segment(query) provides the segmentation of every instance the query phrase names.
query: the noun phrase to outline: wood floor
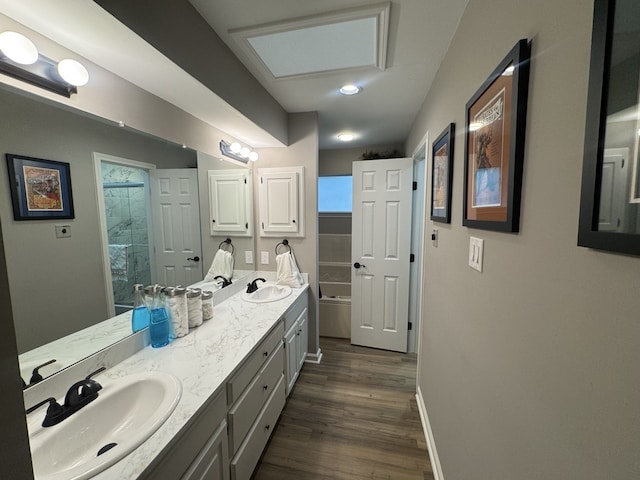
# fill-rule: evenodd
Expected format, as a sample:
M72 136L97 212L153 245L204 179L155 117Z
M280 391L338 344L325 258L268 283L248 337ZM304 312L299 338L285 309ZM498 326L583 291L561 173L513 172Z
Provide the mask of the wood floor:
M253 476L253 480L345 480L349 479L402 480L433 479L430 463L415 399L416 356L352 346L347 340L322 338L320 343L323 354L321 365L306 363L283 411L276 429Z

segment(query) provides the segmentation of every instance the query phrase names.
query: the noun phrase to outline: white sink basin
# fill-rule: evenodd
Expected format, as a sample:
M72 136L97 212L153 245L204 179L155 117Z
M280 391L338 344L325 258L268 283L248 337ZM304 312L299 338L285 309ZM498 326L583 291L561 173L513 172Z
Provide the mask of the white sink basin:
M243 293L243 300L254 303L263 303L275 301L282 299L290 295L292 290L289 286L282 286L271 284L267 284L265 285L259 286L258 290L252 293Z
M44 407L29 415L28 422L35 480L80 480L89 478L109 467L134 450L152 435L166 420L176 407L182 392L181 383L174 375L158 372L147 372L114 380L95 378L103 387L98 398L57 425L45 428L41 426L46 411ZM117 444L98 456L98 451L113 443Z

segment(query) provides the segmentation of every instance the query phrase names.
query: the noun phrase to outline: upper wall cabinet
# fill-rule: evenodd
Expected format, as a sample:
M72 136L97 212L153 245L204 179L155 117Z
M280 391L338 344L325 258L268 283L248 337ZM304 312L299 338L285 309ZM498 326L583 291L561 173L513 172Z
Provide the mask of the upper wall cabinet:
M259 184L260 217L259 221L260 229L260 236L277 236L304 237L304 167L274 168L258 168Z
M640 255L640 41L640 7L636 0L595 0L585 140L578 245L628 254Z
M215 236L227 235L240 236L252 236L252 193L251 176L249 171L227 170L208 170L210 209L210 235Z

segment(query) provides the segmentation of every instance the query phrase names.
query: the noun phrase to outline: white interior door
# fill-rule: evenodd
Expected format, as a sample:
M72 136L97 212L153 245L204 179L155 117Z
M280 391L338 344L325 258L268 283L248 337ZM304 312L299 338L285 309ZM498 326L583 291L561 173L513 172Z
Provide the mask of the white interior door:
M189 285L203 279L199 210L197 169L165 169L154 171L151 180L151 193L154 233L157 282L163 285L173 286L178 285Z
M413 160L409 158L353 162L352 263L352 295L351 340L353 344L403 352L407 351L409 282L413 167Z
M627 176L627 167L629 156L629 148L611 148L605 149L603 159L598 231L623 231L622 221L625 217L625 209L627 198L626 192Z

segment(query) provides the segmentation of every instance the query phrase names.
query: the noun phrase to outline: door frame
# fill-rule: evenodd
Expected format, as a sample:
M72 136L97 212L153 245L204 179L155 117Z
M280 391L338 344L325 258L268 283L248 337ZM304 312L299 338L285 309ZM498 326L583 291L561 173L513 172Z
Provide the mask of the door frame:
M96 193L98 204L99 236L100 234L103 271L107 304L107 314L111 317L115 316L115 305L112 281L111 269L109 255L108 230L106 219L106 210L102 185L102 175L101 166L103 162L122 165L146 170L150 178L156 167L154 164L147 163L101 153L99 152L93 152L93 158ZM151 249L154 244L153 235L153 228L149 228L149 244ZM150 197L147 198L147 213L149 225L152 220L150 213ZM151 272L152 278L155 278L155 266L152 262L151 267ZM147 184L147 188L151 187Z
M431 150L429 147L429 141L430 133L428 129L425 134L414 150L412 157L415 159L424 148L424 168L423 213L423 227L422 236L420 244L420 251L421 257L419 274L421 287L418 293L415 332L417 342L416 343L417 364L416 375L416 385L419 385L419 380L421 372L420 352L422 351L423 314L424 310L423 305L425 296L423 287L426 283L426 241L428 233L427 213L430 209L428 208L429 190L429 166L431 159Z

